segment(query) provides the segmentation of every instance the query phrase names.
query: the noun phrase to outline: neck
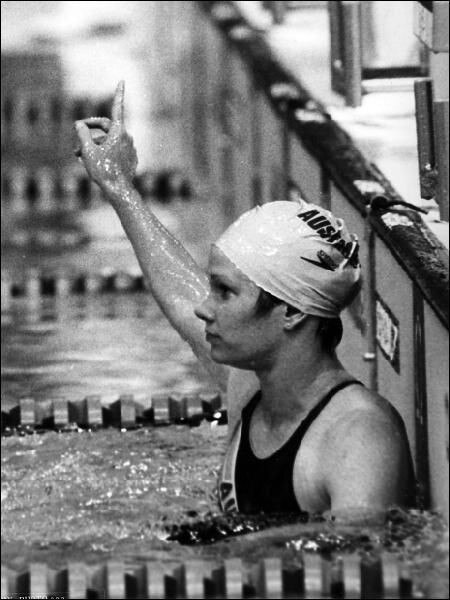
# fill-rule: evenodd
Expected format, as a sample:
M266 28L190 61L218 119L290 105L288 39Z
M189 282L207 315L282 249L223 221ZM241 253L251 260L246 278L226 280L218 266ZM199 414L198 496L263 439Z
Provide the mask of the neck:
M309 351L293 352L291 348L281 354L268 368L257 372L261 388L261 396L260 409L262 414L267 421L274 425L283 423L300 414L309 412L332 385L348 378L348 374L340 363L335 354L330 355L311 344Z

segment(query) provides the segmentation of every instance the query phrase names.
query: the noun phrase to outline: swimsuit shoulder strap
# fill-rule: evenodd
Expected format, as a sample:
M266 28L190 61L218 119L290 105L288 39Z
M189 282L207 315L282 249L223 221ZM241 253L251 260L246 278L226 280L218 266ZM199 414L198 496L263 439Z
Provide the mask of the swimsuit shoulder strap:
M291 438L291 441L295 439L295 443L298 448L304 436L311 425L324 409L335 395L341 390L354 384L363 385L359 380L352 379L341 382L332 387L313 409L310 411L300 424L298 428Z

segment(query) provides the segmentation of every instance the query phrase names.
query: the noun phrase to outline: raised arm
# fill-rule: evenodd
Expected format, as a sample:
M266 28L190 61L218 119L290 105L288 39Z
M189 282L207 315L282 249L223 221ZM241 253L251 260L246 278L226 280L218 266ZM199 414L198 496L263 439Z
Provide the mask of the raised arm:
M104 118L88 119L76 122L75 126L81 145L81 159L91 178L98 184L118 215L125 231L131 242L144 275L154 297L172 325L189 344L222 389L227 385L228 369L212 361L204 335L203 323L194 315L194 309L207 295L209 286L207 276L184 247L161 223L143 201L133 184L137 163L137 158L132 139L124 128L124 81L118 84L114 99L111 120ZM92 133L94 129L102 129L107 135L100 144L94 141Z

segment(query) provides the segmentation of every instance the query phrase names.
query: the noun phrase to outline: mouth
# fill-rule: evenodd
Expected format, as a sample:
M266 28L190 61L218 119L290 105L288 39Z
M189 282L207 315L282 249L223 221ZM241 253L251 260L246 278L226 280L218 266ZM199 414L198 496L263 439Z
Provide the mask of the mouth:
M219 336L208 331L205 332L206 341L211 341L219 339L220 336Z

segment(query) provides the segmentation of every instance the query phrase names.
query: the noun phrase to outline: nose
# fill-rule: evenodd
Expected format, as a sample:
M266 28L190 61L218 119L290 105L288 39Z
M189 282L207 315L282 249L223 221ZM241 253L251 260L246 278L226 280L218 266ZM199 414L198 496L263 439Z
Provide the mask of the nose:
M194 309L194 314L200 319L208 323L212 322L214 320L214 316L210 302L210 296L208 296L201 304Z

